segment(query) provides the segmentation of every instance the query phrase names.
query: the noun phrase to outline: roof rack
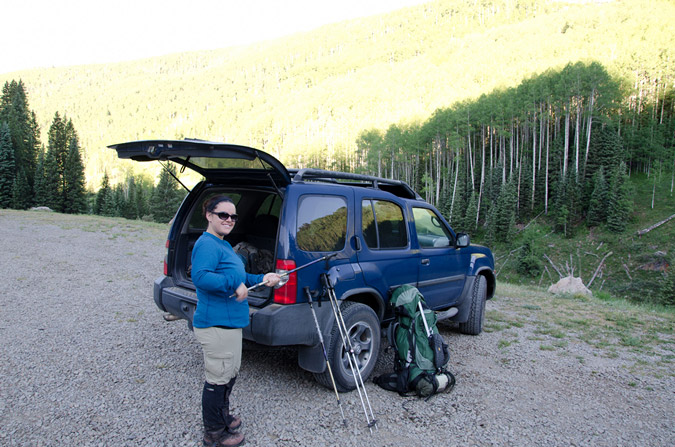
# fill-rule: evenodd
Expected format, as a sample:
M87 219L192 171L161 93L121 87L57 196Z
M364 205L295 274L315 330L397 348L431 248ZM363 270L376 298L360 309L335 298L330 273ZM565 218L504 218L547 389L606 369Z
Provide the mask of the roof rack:
M289 173L293 176L293 182L308 181L327 182L354 186L369 187L386 191L403 198L421 200L421 196L414 191L407 183L399 180L389 179L368 175L316 169L309 168L299 169L289 169Z

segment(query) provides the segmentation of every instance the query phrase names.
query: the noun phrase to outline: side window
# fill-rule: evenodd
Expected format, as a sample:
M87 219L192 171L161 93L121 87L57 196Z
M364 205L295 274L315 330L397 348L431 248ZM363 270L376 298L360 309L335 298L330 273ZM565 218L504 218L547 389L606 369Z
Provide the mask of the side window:
M423 208L413 208L413 214L417 236L421 248L427 248L448 247L452 240L452 236L441 220L431 209Z
M276 194L269 194L265 199L256 214L256 217L262 215L270 215L275 216L279 218L282 201L280 197Z
M381 200L364 200L362 203L362 232L366 245L370 248L377 248L381 249L390 248L403 248L408 246L408 240L403 211L398 205L392 202Z
M297 243L300 250L311 252L320 252L339 251L344 249L347 229L347 203L345 198L337 196L325 196L305 195L300 198L297 217Z

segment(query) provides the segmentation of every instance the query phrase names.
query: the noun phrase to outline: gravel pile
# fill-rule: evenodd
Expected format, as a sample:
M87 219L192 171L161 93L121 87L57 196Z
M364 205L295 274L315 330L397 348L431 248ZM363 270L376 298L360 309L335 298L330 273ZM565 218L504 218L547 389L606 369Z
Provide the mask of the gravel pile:
M152 282L161 273L167 227L117 220L36 212L0 211L0 267L5 281L0 301L0 436L1 446L199 446L201 438L201 388L203 381L201 350L184 322L165 322L152 299ZM631 367L639 354L628 351L609 359L584 342L572 342L563 350L543 351L527 325L512 330L520 342L508 347L498 346L504 335L494 331L475 337L461 335L445 324L440 329L451 347L451 370L458 376L456 389L426 402L389 393L368 382L367 389L380 429L370 434L357 392L342 394L348 426L343 428L333 392L318 385L310 374L298 368L293 350L245 351L240 377L233 393L234 411L243 417L247 445L268 446L423 446L440 445L491 446L675 446L675 379L672 373L656 374L646 361L640 372ZM487 307L505 312L517 304L517 298L498 295ZM375 375L392 370L390 354L381 354Z

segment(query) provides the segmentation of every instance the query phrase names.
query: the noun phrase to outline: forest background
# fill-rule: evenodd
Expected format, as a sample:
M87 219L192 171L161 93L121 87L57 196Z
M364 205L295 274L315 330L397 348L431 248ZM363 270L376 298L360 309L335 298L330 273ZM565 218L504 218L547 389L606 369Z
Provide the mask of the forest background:
M539 284L574 271L599 293L604 291L642 301L675 305L675 282L668 268L672 263L675 234L670 224L636 238L638 226L667 218L674 213L675 155L675 37L672 32L675 4L666 0L565 1L543 0L444 0L406 8L392 13L325 26L316 30L258 44L212 51L184 53L124 63L32 70L0 75L4 87L1 117L12 123L13 97L25 95L23 130L10 129L16 173L11 180L0 174L0 181L27 197L17 207L42 204L44 167L52 147L59 174L45 191L59 195L57 210L167 220L161 209L174 209L182 194L159 166L120 161L107 145L130 140L192 137L254 146L274 155L290 168L314 167L367 173L405 180L443 212L455 229L470 231L474 240L487 244L495 250L500 279ZM68 210L68 174L81 171L76 189L90 192L89 202ZM41 129L49 129L45 142L40 136Z

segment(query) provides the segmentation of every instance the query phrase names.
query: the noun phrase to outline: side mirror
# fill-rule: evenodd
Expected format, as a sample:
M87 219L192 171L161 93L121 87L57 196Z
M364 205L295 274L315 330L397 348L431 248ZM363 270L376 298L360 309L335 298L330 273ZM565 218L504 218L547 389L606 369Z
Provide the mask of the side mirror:
M455 247L458 248L468 247L470 244L470 239L468 234L464 233L457 233L456 238Z

